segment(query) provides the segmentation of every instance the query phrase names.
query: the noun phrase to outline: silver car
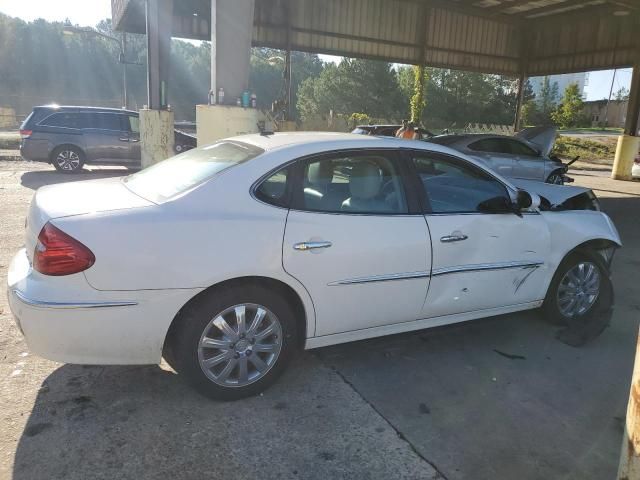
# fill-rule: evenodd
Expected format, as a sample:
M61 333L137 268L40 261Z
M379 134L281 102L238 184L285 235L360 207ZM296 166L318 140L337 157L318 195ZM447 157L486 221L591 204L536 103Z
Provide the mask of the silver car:
M492 169L504 176L532 180L561 185L572 180L566 177L567 166L551 153L556 137L556 127L533 127L524 129L514 136L510 136L487 134L464 134L442 135L428 139L428 141L453 148L484 163Z

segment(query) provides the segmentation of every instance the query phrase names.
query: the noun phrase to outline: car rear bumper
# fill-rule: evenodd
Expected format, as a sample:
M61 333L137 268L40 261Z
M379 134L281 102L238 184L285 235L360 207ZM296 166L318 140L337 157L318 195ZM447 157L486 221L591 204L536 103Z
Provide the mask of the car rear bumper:
M20 153L23 158L27 160L33 161L50 162L49 156L50 154L49 141L42 139L40 140L31 138L25 138L21 141L20 148Z
M95 290L86 281L82 273L63 277L47 277L33 271L23 248L14 258L10 265L8 277L8 295L10 308L31 352L42 357L55 361L84 364L156 364L160 362L163 344L169 325L182 305L200 290L122 291L108 292Z

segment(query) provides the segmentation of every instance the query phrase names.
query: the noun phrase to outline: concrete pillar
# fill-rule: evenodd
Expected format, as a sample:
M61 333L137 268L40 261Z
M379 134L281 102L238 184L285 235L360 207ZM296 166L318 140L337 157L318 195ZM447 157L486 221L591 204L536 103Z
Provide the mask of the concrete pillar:
M151 165L168 158L174 155L174 112L167 110L159 110L143 109L139 111L140 123L140 133L141 159L142 167L145 168Z
M640 342L637 348L626 417L624 435L621 452L621 455L617 479L621 480L628 480L640 478Z
M261 111L257 109L223 105L196 105L197 145L199 146L207 145L221 139L244 134L258 132L258 122L266 120Z
M619 137L617 149L611 176L611 178L619 180L632 180L631 172L634 160L640 149L640 137L638 137L638 131L640 112L640 64L634 66L626 121L624 135Z
M254 13L254 0L211 0L211 39L212 43L211 64L211 89L216 99L216 105L196 105L197 142L199 146L206 145L221 139L242 134L259 132L258 123L265 120L264 115L257 109L236 106L237 100L249 86L249 72ZM224 91L224 99L221 103L218 94L221 87Z
M148 108L140 110L140 131L141 163L143 168L168 158L174 155L174 113L168 110L169 103L168 96L169 63L173 8L173 0L146 0L145 6L147 41L147 72Z
M223 105L235 105L237 99L248 86L251 42L253 30L254 10L254 0L212 0L212 20L216 23L211 27L212 37L212 77L212 87L218 89L222 87L225 93Z

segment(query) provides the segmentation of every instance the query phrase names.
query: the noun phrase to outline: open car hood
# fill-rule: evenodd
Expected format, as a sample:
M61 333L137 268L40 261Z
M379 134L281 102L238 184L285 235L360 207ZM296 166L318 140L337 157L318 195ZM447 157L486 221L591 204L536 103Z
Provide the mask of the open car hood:
M554 146L557 134L557 128L553 126L541 126L537 127L532 127L526 128L517 133L515 137L522 139L533 145L539 149L542 156L549 156Z
M534 193L541 197L543 201L541 206L553 210L573 210L594 209L593 207L598 204L595 194L588 188L576 186L565 186L549 184L537 181L517 179L510 179L513 185L530 193Z

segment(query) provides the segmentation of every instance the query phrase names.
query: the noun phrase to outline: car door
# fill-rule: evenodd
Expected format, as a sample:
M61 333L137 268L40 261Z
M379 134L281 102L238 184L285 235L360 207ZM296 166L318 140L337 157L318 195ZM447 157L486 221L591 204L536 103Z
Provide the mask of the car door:
M124 130L121 120L122 114L106 112L87 112L82 114L85 121L83 123L83 133L91 158L97 160L102 160L108 162L128 163L131 156L130 151L129 132Z
M508 145L501 137L486 137L469 144L466 151L473 157L479 160L493 170L500 174L507 177L512 176L514 160Z
M508 139L507 141L514 160L512 176L516 178L544 181L545 169L545 165L544 158L536 151L532 148L518 140L514 139Z
M536 302L544 298L545 261L550 247L550 234L542 216L533 212L516 215L511 206L511 194L503 183L480 168L462 159L434 152L414 151L410 155L423 189L427 224L431 233L433 254L430 289L423 310L423 317L434 317Z
M293 183L293 203L288 215L283 244L283 268L304 285L313 299L316 317L316 337L416 320L419 316L428 287L431 262L430 239L426 223L415 200L404 186L405 175L393 151L360 150L337 152L300 161L296 166Z

